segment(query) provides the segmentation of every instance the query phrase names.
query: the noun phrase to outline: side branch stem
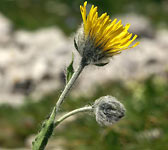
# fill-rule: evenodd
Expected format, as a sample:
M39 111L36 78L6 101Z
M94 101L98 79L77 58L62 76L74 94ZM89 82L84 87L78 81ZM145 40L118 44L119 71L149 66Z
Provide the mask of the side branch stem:
M55 122L55 127L67 118L78 113L83 112L88 112L93 110L93 107L91 106L86 106L78 109L72 110L74 111L68 112L68 113L64 115Z

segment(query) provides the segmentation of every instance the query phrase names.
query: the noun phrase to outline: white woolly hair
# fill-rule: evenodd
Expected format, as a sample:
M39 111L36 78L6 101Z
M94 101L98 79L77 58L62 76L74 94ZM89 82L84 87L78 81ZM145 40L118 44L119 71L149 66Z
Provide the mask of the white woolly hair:
M87 40L86 37L85 39L83 24L82 24L80 28L78 30L76 35L74 39L74 43L75 47L83 59L85 59L86 63L89 64L99 65L99 63L101 67L101 63L102 64L106 65L105 64L109 63L109 59L106 56L101 49L102 48L96 47L95 48L94 40L95 39L93 39L88 36Z
M126 110L123 104L118 101L115 97L111 96L103 96L96 100L93 106L95 115L96 117L96 121L102 126L108 126L112 125L117 122L122 118L125 116L125 112Z

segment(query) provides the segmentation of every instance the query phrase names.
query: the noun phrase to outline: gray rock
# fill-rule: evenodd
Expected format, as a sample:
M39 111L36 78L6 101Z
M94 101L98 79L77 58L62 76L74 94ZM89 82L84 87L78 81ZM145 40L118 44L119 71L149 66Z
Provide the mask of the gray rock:
M38 99L45 94L54 90L61 88L64 83L64 70L71 60L72 50L74 50L73 43L73 38L67 38L58 28L54 27L47 28L38 30L34 32L20 30L12 32L12 26L9 20L0 16L0 34L0 103L7 103L16 106L23 103L24 98L29 95L34 97L34 99ZM125 22L130 22L131 24L130 31L142 35L144 33L150 35L141 36L144 38L138 39L141 43L136 48L125 51L121 54L113 57L108 65L103 67L89 66L85 69L75 85L73 89L73 95L80 95L82 92L86 96L93 94L96 89L96 85L102 85L110 80L121 80L126 81L132 79L138 79L145 78L152 74L159 74L168 68L168 41L168 30L164 29L155 31L153 30L149 21L142 16L132 15L131 14L119 17ZM80 60L80 57L75 50L75 68ZM10 38L6 40L1 39L1 37L6 37L5 36Z
M12 25L10 21L3 15L0 13L0 43L1 45L6 44L10 41L10 35L12 31Z
M60 74L62 74L66 65L70 62L71 56L71 50L70 42L60 30L56 28L49 28L47 29L42 29L35 32L21 31L16 31L13 35L13 39L4 47L0 45L0 89L2 89L0 92L0 103L10 103L10 101L12 105L18 105L19 102L22 103L25 96L29 95L38 96L46 93L52 90L56 89L62 85L60 78Z
M117 18L122 20L123 24L125 24L130 23L131 25L130 29L128 30L132 33L136 34L141 37L153 38L155 35L155 31L150 21L150 18L148 18L144 16L137 14L129 13L131 14L126 14L121 16L117 16Z

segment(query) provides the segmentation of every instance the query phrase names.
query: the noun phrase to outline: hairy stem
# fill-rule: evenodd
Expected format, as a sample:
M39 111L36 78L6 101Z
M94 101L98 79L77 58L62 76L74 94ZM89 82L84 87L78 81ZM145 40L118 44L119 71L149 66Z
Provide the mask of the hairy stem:
M68 112L68 113L64 115L55 122L55 127L67 118L78 113L82 112L86 112L93 111L93 107L91 106L86 106L78 109L72 110L74 111Z
M83 63L80 63L80 64L77 69L74 73L67 85L65 87L56 104L56 111L58 111L60 107L61 104L63 103L66 96L70 90L76 80L82 71L85 66Z
M85 63L84 64L82 60L80 64L78 67L67 84L64 89L59 98L50 115L48 119L44 121L41 129L37 136L36 135L35 141L33 141L32 145L32 149L35 150L44 150L48 142L48 140L52 134L54 129L54 124L57 113L62 103L63 103L66 96L70 90L76 80L77 79L84 68L86 66Z

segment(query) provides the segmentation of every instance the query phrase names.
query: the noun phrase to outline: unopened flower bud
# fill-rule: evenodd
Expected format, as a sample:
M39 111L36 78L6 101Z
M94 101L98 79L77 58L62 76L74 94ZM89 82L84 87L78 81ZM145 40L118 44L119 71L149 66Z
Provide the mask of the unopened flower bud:
M116 122L120 120L125 114L125 110L126 112L124 105L118 101L115 97L109 96L103 96L96 100L93 106L95 115L96 116L96 120L100 125L104 126L108 126L112 125Z

